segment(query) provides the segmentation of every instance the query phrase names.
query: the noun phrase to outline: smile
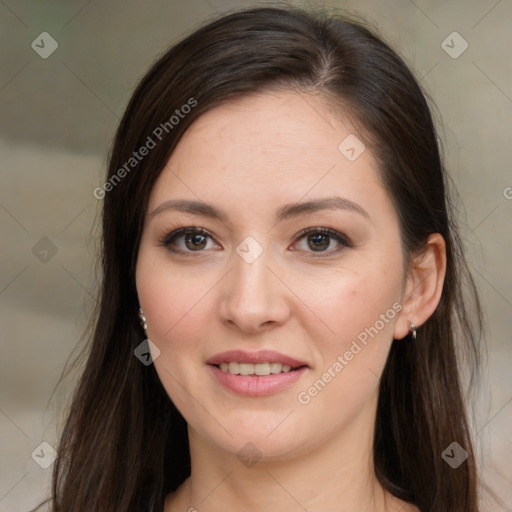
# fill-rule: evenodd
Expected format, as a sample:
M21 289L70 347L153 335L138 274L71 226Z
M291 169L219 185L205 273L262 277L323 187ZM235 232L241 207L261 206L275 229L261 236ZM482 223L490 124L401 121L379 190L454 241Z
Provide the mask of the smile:
M248 363L230 362L228 363L222 363L218 365L223 372L229 373L234 375L251 376L267 376L273 374L287 373L295 370L299 368L293 368L289 365L283 364L279 362L266 362L254 364Z
M243 350L231 350L217 354L206 361L207 366L211 369L214 379L226 389L238 395L253 396L265 396L273 394L288 388L311 369L305 361L271 350L262 350L255 352L250 352Z

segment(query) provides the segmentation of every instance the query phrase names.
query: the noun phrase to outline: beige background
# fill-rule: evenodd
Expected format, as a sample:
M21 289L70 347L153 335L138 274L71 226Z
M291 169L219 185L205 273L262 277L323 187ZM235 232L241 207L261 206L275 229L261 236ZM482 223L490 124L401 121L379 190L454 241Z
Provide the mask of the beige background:
M252 1L203 0L175 1L94 0L90 1L0 1L0 99L1 117L0 138L1 162L0 223L2 231L0 285L1 372L0 377L0 512L26 511L47 491L51 469L42 469L30 456L43 440L55 446L59 424L58 417L74 379L68 378L49 401L65 363L80 338L94 299L94 257L97 246L97 216L100 204L91 193L102 181L108 147L119 119L137 80L157 55L211 15L236 7L262 5ZM511 166L512 68L511 47L512 3L508 0L456 0L449 2L424 0L309 2L353 9L376 23L387 40L404 55L437 105L443 119L446 161L465 207L461 218L470 261L483 299L487 317L488 368L484 376L476 423L485 480L512 511L512 352L510 340L512 309L512 179ZM48 32L58 42L58 49L44 60L30 46L42 32ZM455 59L446 53L441 43L456 30L468 44L467 50ZM461 50L463 41L455 38L452 51Z

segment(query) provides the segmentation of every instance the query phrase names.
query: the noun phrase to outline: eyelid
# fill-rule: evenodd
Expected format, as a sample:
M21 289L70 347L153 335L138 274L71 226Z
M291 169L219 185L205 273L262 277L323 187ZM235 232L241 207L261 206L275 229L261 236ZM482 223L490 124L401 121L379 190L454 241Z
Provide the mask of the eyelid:
M331 228L323 227L313 227L307 228L299 232L296 236L297 240L309 234L314 233L320 233L329 235L334 238L348 246L354 246L348 236L343 233Z
M184 251L180 249L170 249L171 243L180 236L190 233L203 235L209 237L215 244L220 245L212 234L207 229L200 226L183 226L179 226L169 227L165 232L164 236L159 239L160 245L165 247L176 254L192 256L206 252L204 250L196 251ZM328 235L339 243L340 247L326 251L314 252L316 251L307 251L311 257L317 258L333 256L345 248L354 246L350 239L343 233L331 228L323 227L309 227L299 232L296 236L294 244L298 242L303 238L309 234L324 234Z
M349 248L354 247L354 245L348 237L343 233L331 228L323 227L311 227L303 230L296 235L296 241L299 241L309 234L314 234L316 233L325 234L336 240L341 245L337 248L326 251L314 252L316 251L308 251L309 257L318 258L327 258L332 256L336 256L339 252L348 247Z
M204 235L210 238L218 245L219 245L215 238L207 229L200 226L183 226L178 226L170 227L163 233L165 233L159 240L159 244L176 254L187 255L185 256L203 253L205 251L184 251L180 249L171 249L171 243L179 237L188 233Z

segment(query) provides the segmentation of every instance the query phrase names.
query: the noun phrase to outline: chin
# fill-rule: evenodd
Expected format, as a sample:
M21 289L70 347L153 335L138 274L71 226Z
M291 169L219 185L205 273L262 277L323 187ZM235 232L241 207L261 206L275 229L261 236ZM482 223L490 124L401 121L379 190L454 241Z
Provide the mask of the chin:
M310 433L303 431L304 426L291 421L293 414L287 413L274 414L265 413L267 421L261 419L262 413L252 415L248 418L235 424L227 422L223 425L232 436L231 438L224 430L212 432L204 431L209 440L221 449L236 456L241 460L248 458L256 458L263 461L273 461L289 459L304 451L311 440L314 430L313 426Z

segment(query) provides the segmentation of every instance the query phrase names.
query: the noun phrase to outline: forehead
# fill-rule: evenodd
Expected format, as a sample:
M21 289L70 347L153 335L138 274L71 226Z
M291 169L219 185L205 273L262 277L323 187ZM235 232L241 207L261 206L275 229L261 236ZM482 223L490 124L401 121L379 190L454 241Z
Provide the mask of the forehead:
M376 200L388 201L387 195L378 178L376 161L371 153L358 138L350 122L332 108L324 97L292 92L265 92L231 100L203 114L186 131L154 186L150 199L149 209L172 196L206 200L217 197L223 202L229 196L233 200L242 198L254 207L271 207L274 201L284 199L298 201L305 196L310 199L328 194L352 195L355 200L370 196L365 202Z
M216 160L226 159L249 162L257 158L263 160L281 158L284 165L295 166L300 159L307 156L310 163L312 159L324 160L330 158L334 161L339 156L338 145L342 138L352 132L350 123L332 109L325 98L302 93L286 92L265 92L247 96L226 102L221 106L213 109L202 115L187 131L182 140L181 149L193 144L199 155L214 153ZM212 153L212 140L219 144ZM179 160L179 151L173 161Z

